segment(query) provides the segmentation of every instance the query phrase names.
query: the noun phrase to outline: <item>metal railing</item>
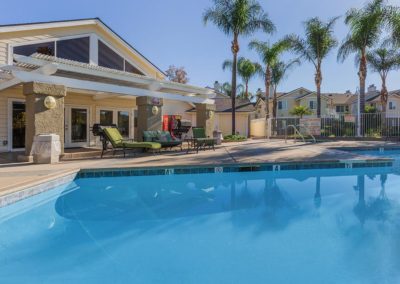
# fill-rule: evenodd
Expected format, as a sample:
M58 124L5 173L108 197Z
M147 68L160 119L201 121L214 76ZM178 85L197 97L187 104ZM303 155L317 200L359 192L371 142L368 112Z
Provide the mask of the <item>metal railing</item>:
M400 138L400 112L389 112L385 113L364 113L360 115L360 125L358 125L358 119L357 115L351 114L346 114L326 115L321 117L321 137L361 137L384 138ZM300 126L300 118L296 117L278 117L280 118L271 119L271 137L289 137L296 134L296 130L289 126L291 125L296 127L297 131L304 136L311 136L310 133L307 133L307 129Z
M288 125L285 129L285 143L287 143L288 133L287 135L288 129L292 129L294 132L294 142L298 141L297 140L297 135L300 136L300 137L305 144L305 139L304 137L297 128L296 126L292 125Z

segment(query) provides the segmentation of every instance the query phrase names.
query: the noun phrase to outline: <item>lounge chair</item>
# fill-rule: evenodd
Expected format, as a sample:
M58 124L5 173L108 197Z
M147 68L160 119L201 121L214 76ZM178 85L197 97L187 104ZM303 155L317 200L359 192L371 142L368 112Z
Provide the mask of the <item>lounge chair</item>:
M215 143L215 139L206 136L205 129L201 127L194 127L192 128L193 134L193 145L196 150L197 154L200 148L202 148L205 150L207 146L215 151L215 146L214 148Z
M162 148L167 148L180 147L182 151L182 141L179 139L171 136L171 134L167 131L144 131L143 134L143 141L148 142L153 142L160 143Z
M126 154L126 150L129 149L134 149L153 150L153 153L160 150L161 148L161 144L153 142L136 142L132 140L128 140L124 139L117 128L105 128L101 129L103 130L105 137L110 143L113 149L113 156L117 150L123 151L124 155L125 158ZM103 151L102 152L101 157L103 157L104 152L108 150L103 147Z

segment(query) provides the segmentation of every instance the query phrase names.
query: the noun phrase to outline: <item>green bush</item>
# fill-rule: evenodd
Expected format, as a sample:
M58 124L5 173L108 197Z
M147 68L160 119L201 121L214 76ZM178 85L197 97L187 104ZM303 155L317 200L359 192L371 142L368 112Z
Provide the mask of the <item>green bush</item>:
M224 141L229 142L240 141L244 141L248 139L244 136L240 135L226 135L228 136L224 136Z

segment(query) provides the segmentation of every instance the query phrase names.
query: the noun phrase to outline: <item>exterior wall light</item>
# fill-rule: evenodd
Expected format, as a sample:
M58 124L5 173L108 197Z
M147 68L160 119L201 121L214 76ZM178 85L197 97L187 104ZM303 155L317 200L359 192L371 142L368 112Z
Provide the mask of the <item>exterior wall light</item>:
M52 96L47 96L44 100L44 106L48 109L53 109L55 108L57 104L56 99Z
M159 112L159 107L157 106L153 106L152 109L152 113L153 115L157 115Z
M208 119L212 119L214 116L214 111L210 110L207 112L207 117Z

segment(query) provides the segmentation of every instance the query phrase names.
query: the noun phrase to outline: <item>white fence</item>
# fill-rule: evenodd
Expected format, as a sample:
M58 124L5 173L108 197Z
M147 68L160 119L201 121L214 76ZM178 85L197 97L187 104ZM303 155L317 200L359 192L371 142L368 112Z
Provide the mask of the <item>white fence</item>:
M365 113L360 115L360 119L355 115L347 114L343 114L331 116L325 116L321 117L321 123L320 136L333 138L336 137L366 137L383 138L400 137L400 113ZM289 125L293 125L300 129L304 128L299 117L279 117L281 118L271 119L271 136L284 136L286 132L288 136L295 134L292 128L288 128ZM308 133L302 133L306 135Z

